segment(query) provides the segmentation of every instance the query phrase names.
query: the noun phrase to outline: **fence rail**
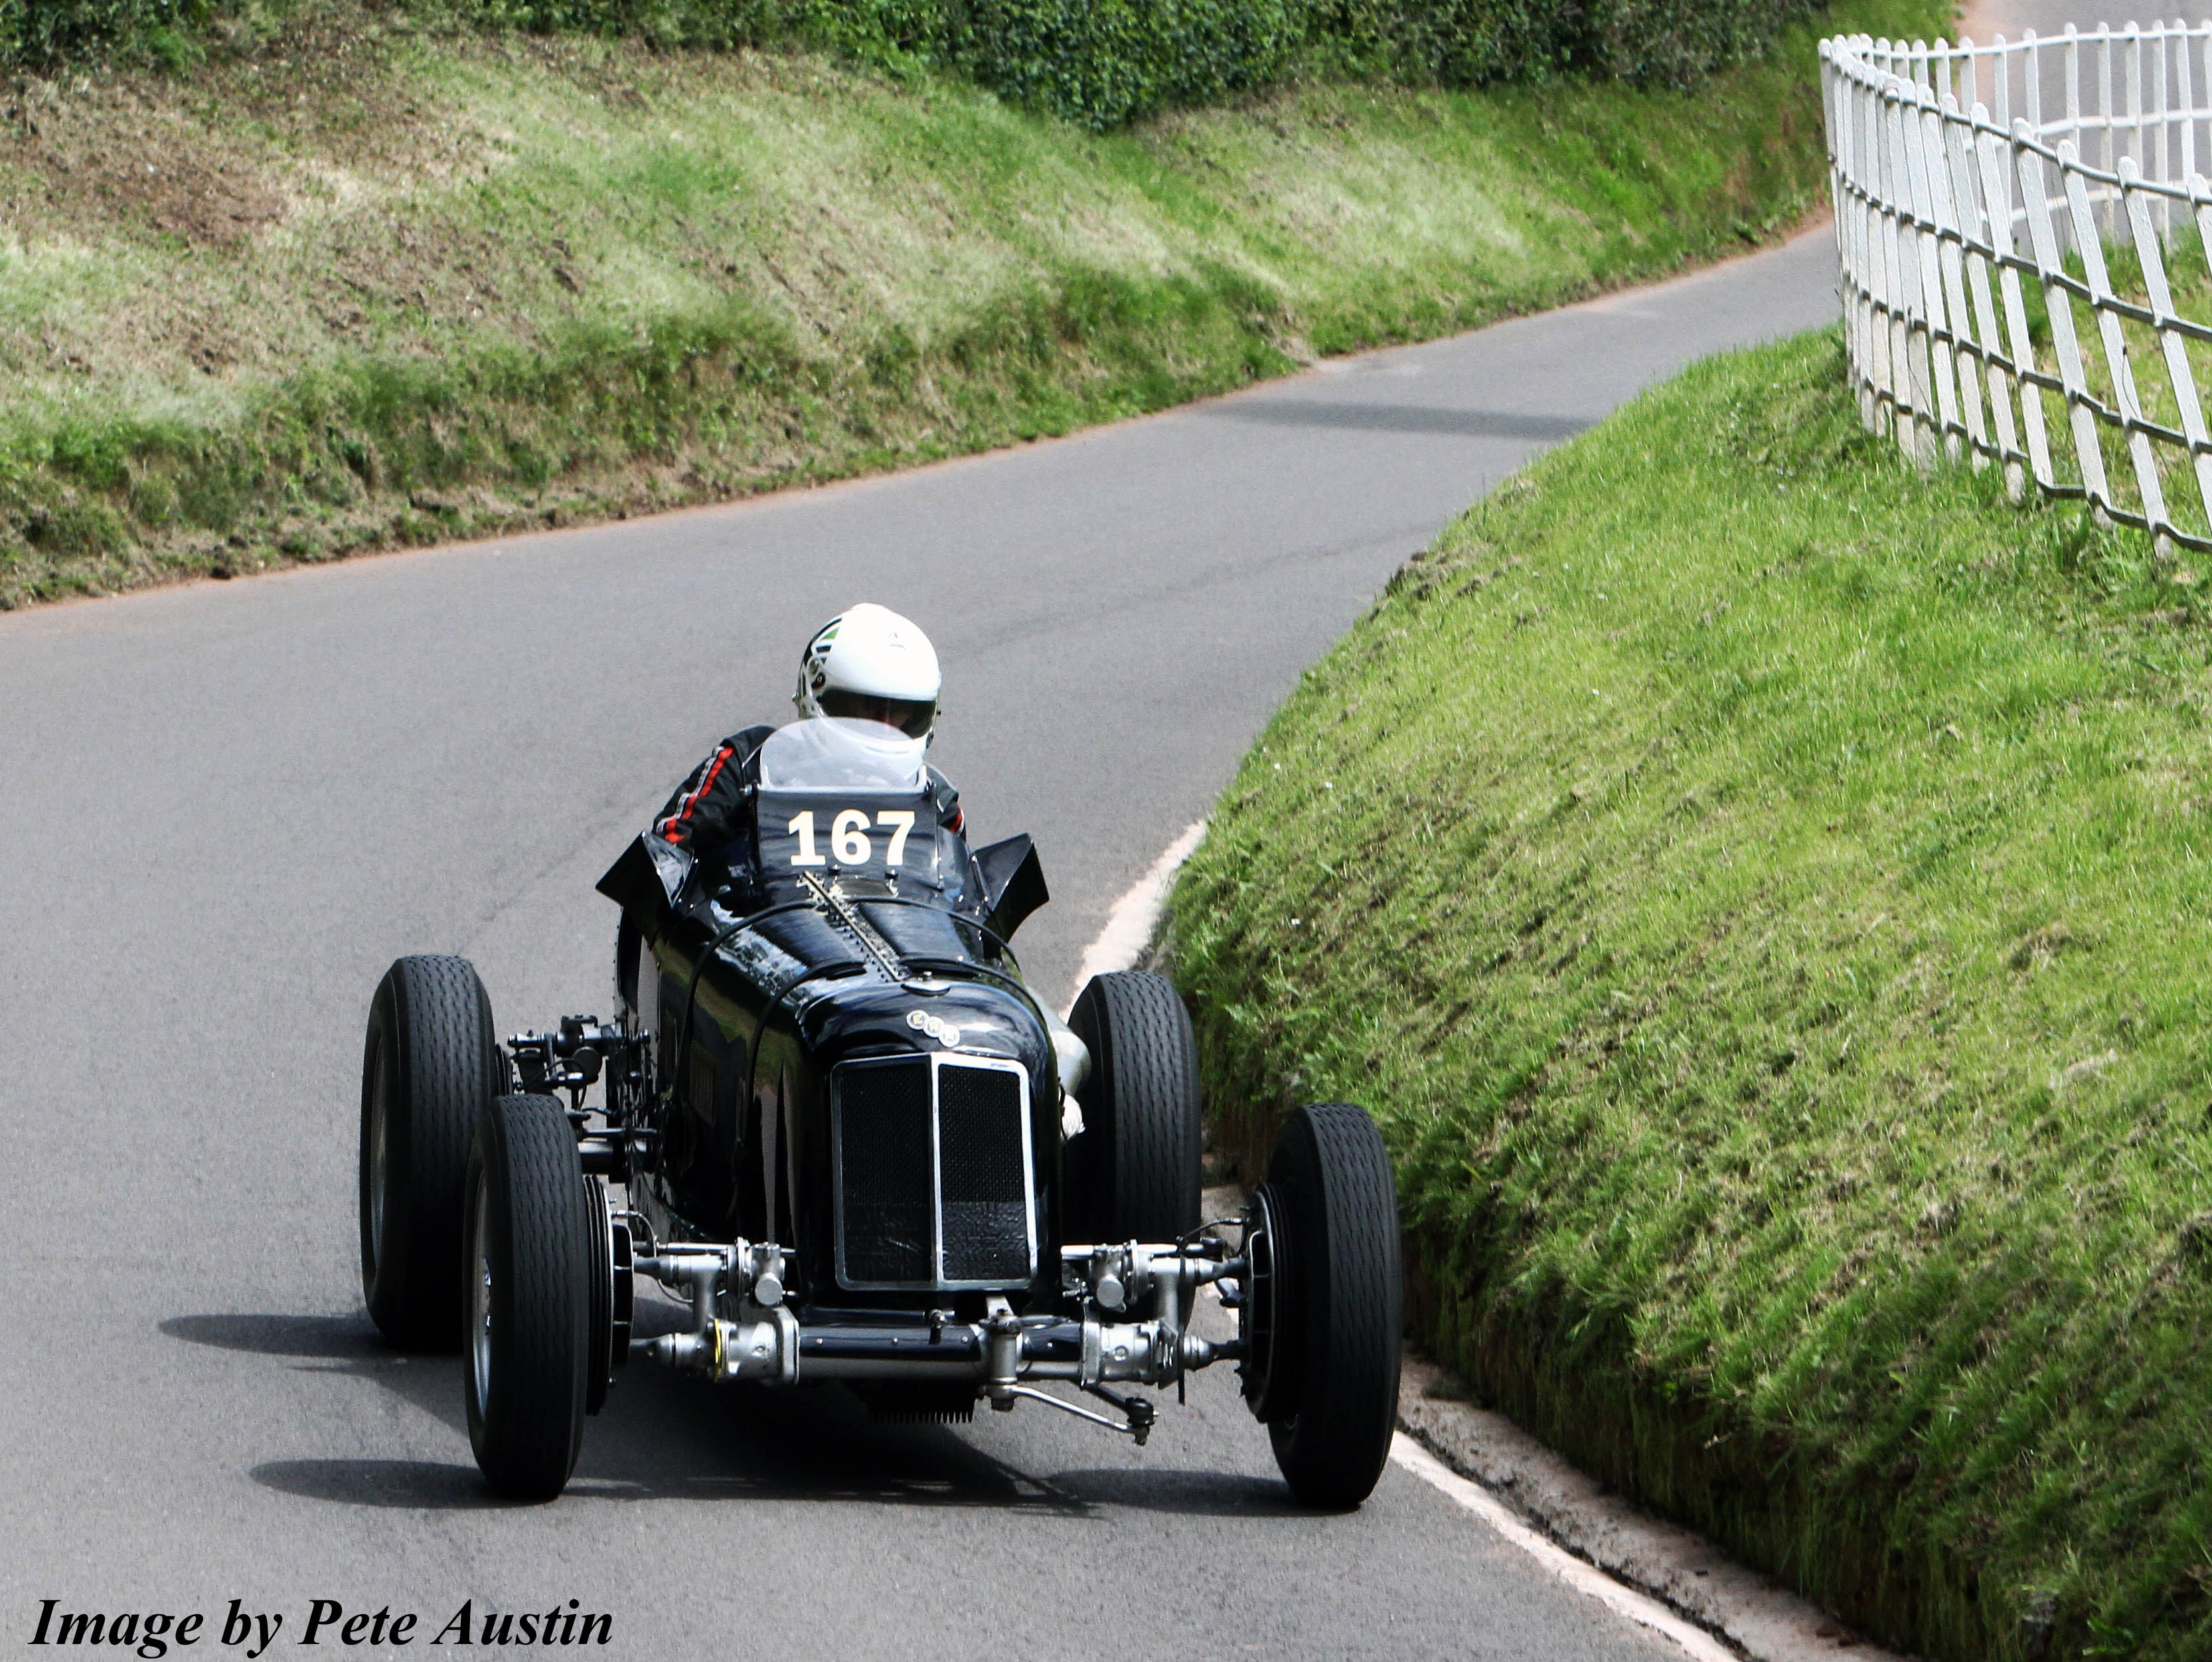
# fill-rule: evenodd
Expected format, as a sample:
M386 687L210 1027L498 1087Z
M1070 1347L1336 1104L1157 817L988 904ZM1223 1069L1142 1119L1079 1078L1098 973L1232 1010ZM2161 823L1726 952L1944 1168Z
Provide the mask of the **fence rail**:
M2159 545L2212 551L2212 447L2197 383L2212 371L2212 188L2198 165L2212 166L2212 25L2131 24L2047 40L1905 43L1838 36L1820 47L1848 355L1863 420L1925 466L1947 458L2003 466L2008 490L2080 499L2107 519L2147 530ZM2095 344L2085 353L2076 320L2084 313Z

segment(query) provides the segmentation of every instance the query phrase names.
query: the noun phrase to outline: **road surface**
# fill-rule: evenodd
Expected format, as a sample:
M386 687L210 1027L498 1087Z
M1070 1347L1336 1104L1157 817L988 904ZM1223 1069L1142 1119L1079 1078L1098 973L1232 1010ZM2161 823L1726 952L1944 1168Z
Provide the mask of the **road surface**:
M1230 1379L1203 1376L1144 1451L1035 1407L956 1428L876 1428L840 1392L741 1397L634 1367L590 1427L573 1491L550 1507L489 1504L469 1458L455 1364L386 1353L361 1312L356 1259L357 1071L368 995L393 955L436 949L478 962L505 1032L606 1005L612 911L590 885L683 771L721 734L786 710L800 642L841 605L868 597L921 620L948 667L939 762L962 784L975 836L1035 832L1056 896L1020 942L1034 978L1058 997L1115 897L1210 802L1273 706L1406 557L1508 472L1698 355L1823 323L1833 314L1831 244L1823 233L1678 282L1419 348L1386 351L1159 417L915 472L715 509L0 617L0 876L7 1093L17 1151L5 1177L7 1628L27 1641L40 1609L282 1613L284 1654L315 1598L419 1615L416 1647L458 1608L611 1612L620 1655L964 1656L989 1653L1619 1659L1674 1653L1542 1571L1396 1468L1358 1514L1316 1518L1292 1510Z

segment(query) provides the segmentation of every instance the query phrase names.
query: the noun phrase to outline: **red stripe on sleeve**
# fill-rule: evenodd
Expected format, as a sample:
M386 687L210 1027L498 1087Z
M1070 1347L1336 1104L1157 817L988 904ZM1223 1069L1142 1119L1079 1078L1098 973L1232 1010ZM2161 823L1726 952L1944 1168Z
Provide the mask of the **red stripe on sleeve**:
M680 810L664 822L663 837L672 843L681 843L680 828L690 818L698 803L711 788L715 779L732 752L732 747L725 746L718 752L698 787L685 801Z

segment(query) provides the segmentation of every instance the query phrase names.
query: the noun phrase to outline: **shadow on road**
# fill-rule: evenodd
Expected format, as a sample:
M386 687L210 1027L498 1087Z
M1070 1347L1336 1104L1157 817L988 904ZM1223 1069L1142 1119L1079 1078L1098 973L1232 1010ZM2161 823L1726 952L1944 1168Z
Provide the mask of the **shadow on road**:
M1288 426L1320 426L1352 429L1564 442L1595 424L1589 419L1528 413L1444 409L1424 406L1310 402L1285 399L1235 400L1200 407L1205 417Z
M1243 1474L1136 1468L1033 1476L976 1447L951 1427L877 1422L852 1393L836 1385L780 1392L755 1386L720 1386L641 1365L624 1370L602 1414L587 1423L583 1455L567 1495L570 1501L763 1501L985 1509L1081 1519L1115 1507L1200 1517L1297 1514L1280 1483ZM385 1346L365 1316L334 1317L241 1313L179 1316L159 1326L172 1339L287 1361L295 1371L371 1381L444 1424L453 1435L454 1461L353 1457L268 1460L249 1470L253 1482L283 1493L346 1506L416 1510L472 1510L510 1505L489 1493L469 1457L456 1358L403 1355ZM641 1300L640 1330L650 1333L673 1315Z
M261 1355L332 1360L392 1355L365 1317L236 1313L173 1317L160 1323L160 1330L169 1336L220 1348Z
M158 1324L166 1336L221 1349L289 1360L296 1371L368 1379L466 1436L456 1358L449 1355L402 1353L386 1344L364 1312L350 1316L309 1316L273 1313L204 1314L169 1318Z
M252 1468L249 1476L266 1488L307 1498L361 1506L416 1510L483 1510L513 1505L489 1493L474 1464L397 1459L350 1458L270 1461Z
M1086 1506L1113 1507L1194 1517L1293 1517L1310 1519L1322 1514L1294 1502L1282 1481L1255 1475L1190 1470L1171 1470L1142 1468L1120 1468L1060 1472L1046 1480L1056 1492Z

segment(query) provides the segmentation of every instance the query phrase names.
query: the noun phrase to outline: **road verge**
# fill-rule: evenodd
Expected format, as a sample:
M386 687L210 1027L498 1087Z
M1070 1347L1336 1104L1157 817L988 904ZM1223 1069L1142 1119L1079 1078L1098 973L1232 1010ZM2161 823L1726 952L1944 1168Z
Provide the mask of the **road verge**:
M2167 572L2068 510L2011 506L1989 476L1919 477L1859 431L1830 334L1702 364L1531 468L1455 523L1300 685L1227 789L1172 899L1176 972L1197 1011L1218 1145L1255 1160L1289 1102L1344 1098L1371 1105L1398 1159L1421 1333L1475 1393L1590 1471L1902 1648L1948 1658L2194 1654L2209 1635L2198 1424L2211 1398L2207 1090L2211 686L2194 571Z

